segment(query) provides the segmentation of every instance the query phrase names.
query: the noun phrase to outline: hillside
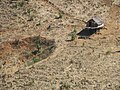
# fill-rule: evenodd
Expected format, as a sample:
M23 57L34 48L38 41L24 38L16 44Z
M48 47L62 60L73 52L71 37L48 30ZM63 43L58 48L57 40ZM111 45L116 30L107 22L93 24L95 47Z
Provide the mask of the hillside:
M120 0L0 0L0 90L120 90ZM94 16L99 16L103 20L105 24L104 28L100 30L100 33L93 34L89 39L79 39L79 35L74 41L67 41L68 35L75 29L78 33L85 28L85 22L92 18Z

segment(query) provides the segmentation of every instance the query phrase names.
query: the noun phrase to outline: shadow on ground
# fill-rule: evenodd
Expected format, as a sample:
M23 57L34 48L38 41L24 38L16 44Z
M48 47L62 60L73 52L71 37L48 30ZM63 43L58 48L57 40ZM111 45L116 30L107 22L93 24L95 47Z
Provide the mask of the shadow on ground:
M86 28L84 29L78 33L77 34L79 37L79 39L84 39L89 38L90 40L90 36L94 34L100 30L98 29L88 29Z

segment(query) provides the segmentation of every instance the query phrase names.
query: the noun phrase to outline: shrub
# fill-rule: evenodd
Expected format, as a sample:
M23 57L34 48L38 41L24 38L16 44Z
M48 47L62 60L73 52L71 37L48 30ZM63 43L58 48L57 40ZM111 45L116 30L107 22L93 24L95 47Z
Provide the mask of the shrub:
M77 37L77 32L75 28L74 29L69 35L70 37L71 35L71 41L74 41Z
M38 58L32 58L33 63L39 62L41 60Z

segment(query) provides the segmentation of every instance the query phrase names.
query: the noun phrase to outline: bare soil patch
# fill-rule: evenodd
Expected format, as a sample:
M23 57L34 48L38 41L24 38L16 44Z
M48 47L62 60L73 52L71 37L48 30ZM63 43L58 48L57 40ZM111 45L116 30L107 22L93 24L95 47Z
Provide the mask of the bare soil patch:
M55 41L53 40L48 40L45 38L38 36L33 36L35 37L30 37L19 40L9 41L7 41L1 44L0 49L1 50L0 55L1 60L3 60L5 65L6 65L11 63L11 65L19 65L24 64L28 65L33 64L46 58L54 51L55 47Z

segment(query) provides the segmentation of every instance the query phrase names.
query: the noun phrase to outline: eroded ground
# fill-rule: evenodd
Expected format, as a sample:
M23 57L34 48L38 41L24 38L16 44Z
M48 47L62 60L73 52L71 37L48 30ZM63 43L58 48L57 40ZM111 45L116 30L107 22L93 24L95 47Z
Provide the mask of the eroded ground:
M0 0L0 45L6 48L0 51L0 90L14 90L12 89L19 90L120 90L120 4L119 0L98 0L100 1L92 0L18 0ZM15 51L10 49L8 42L13 42L16 40L27 40L33 37L39 36L39 35L49 40L54 40L55 42L56 48L53 53L46 58L34 64L26 66L20 66L15 62L20 60L22 61L31 59L32 58L24 59L22 57L18 58L20 54L19 54L25 47L21 49L15 49ZM70 32L74 30L74 27L76 27L77 32L80 32L85 26L84 20L85 21L89 20L94 15L100 16L104 20L105 24L105 28L100 31L100 34L95 34L90 37L90 39L77 39L71 42L66 42L67 36ZM27 43L27 45L24 41L24 44L29 46L33 50L37 50ZM7 54L7 50L14 54L12 56ZM20 45L17 43L17 47Z

